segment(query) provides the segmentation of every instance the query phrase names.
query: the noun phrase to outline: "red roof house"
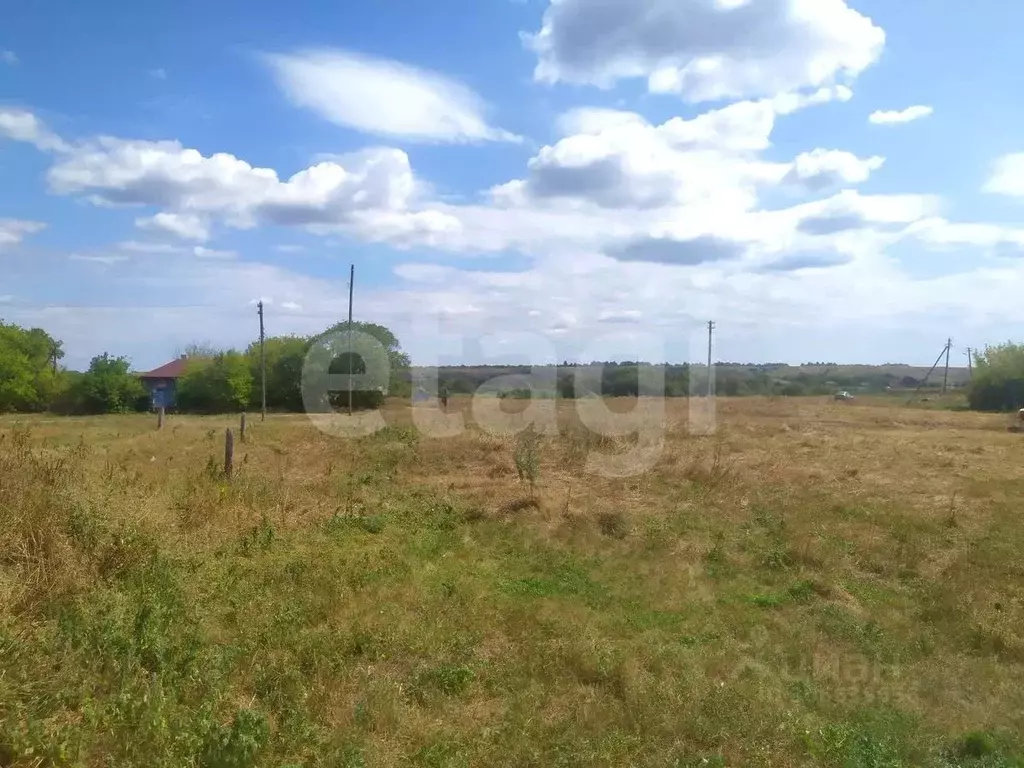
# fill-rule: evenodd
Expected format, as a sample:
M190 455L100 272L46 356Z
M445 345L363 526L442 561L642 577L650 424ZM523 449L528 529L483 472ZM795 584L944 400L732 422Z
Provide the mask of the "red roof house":
M187 357L183 356L146 373L140 374L139 378L150 393L152 408L157 409L161 407L170 408L174 406L177 380L185 373L188 362Z

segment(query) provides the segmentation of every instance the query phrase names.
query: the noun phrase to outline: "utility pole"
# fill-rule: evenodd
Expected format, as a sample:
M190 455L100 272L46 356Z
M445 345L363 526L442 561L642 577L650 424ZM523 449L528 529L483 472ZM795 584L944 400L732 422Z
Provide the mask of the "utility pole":
M708 354L707 359L708 373L707 396L710 398L713 394L713 380L712 355L713 333L715 326L715 321L708 321Z
M259 300L258 305L260 348L261 378L261 390L262 394L261 405L261 421L265 421L266 411L266 369L264 335L264 308L263 301Z
M947 390L949 363L949 358L953 339L949 338L945 350L945 365L942 392L944 395Z
M348 409L350 417L353 415L353 403L352 380L353 371L352 348L353 299L354 279L354 263L350 267L349 296L348 325Z
M933 364L914 392L907 401L905 405L909 405L914 399L927 382L932 373L944 356L948 353L949 345L948 345L941 351Z
M966 352L967 356L969 373L969 378L972 379L973 377L973 364L972 349L968 346Z

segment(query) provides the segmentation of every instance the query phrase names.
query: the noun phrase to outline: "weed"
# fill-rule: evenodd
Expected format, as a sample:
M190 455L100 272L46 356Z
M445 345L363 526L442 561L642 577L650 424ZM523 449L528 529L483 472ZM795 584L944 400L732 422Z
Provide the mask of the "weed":
M257 756L266 743L269 736L269 728L265 717L259 713L244 709L236 712L230 726L215 726L208 735L201 759L202 764L211 768L246 768L253 765Z
M439 694L445 696L460 696L466 693L476 676L473 670L467 666L459 665L441 665L436 667L423 670L416 675L409 688L411 695L418 701L422 703L428 700L432 694Z
M629 531L629 525L628 520L625 514L621 512L600 512L597 518L598 526L602 533L607 536L619 539L624 539L627 535Z
M528 427L517 435L514 453L514 461L519 481L528 483L531 491L531 496L535 496L535 490L540 468L540 445L542 437L531 422Z
M238 546L241 554L251 558L256 552L268 552L273 545L275 538L275 532L267 516L263 515L259 524L251 528L239 538Z

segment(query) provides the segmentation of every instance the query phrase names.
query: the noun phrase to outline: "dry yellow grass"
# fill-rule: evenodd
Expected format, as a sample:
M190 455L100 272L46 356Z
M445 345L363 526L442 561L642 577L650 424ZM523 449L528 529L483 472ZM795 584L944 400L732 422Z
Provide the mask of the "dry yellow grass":
M160 433L152 417L41 418L1 419L0 518L0 765L830 765L1019 765L1024 729L1024 593L1021 440L1000 416L898 408L887 402L719 399L715 434L690 435L687 400L667 401L664 450L651 471L613 479L584 472L586 452L625 450L632 439L594 436L561 402L558 433L541 439L535 490L516 476L515 436L491 436L472 426L470 401L456 398L449 408L467 415L467 432L436 440L417 434L408 403L388 403L384 432L355 440L322 435L302 416L250 417L249 440L236 445L234 480L218 477L225 431L236 418L170 417Z

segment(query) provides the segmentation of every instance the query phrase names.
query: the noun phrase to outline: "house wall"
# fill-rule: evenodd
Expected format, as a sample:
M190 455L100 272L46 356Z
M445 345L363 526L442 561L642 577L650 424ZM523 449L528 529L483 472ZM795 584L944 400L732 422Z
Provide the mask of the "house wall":
M165 378L163 379L144 379L143 382L150 394L151 404L154 409L162 407L166 409L174 407L176 397L176 379Z

